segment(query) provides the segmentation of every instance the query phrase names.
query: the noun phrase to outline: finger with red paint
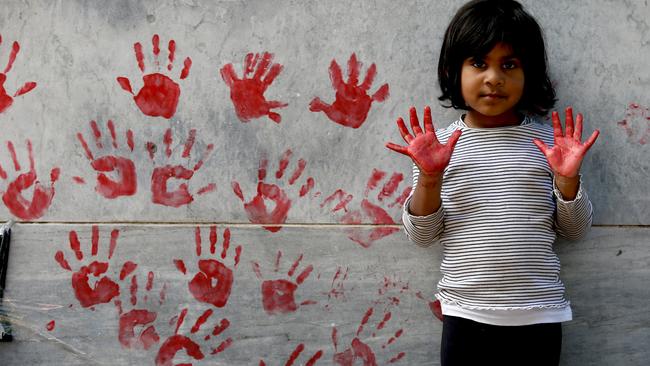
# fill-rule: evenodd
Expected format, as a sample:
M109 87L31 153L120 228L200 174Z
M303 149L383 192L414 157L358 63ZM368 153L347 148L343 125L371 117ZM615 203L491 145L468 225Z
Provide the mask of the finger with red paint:
M436 176L442 175L445 168L449 163L454 148L462 132L459 130L454 131L448 140L446 144L442 144L438 141L432 121L430 107L426 105L424 113L424 132L421 128L415 107L410 107L410 123L413 134L410 133L401 117L397 119L397 125L401 135L407 144L406 146L401 146L391 142L387 143L386 147L401 154L409 156L422 172L427 175Z
M22 168L19 162L15 148L11 141L7 141L7 148L11 157L15 172L19 174L9 182L4 192L0 189L0 194L5 205L12 214L17 217L24 220L33 220L42 217L47 211L51 205L55 194L55 184L59 178L60 170L58 167L52 168L50 172L50 183L49 187L43 186L39 180L36 172L31 140L27 139L26 143L29 160L29 171L21 174ZM7 172L0 163L0 180L6 180L10 179ZM32 189L31 200L25 197L24 192L28 192Z
M583 118L582 114L578 113L574 126L573 112L572 108L568 107L565 112L565 130L563 133L561 121L557 112L553 110L552 115L554 134L554 146L548 147L541 139L534 139L533 142L546 157L551 169L556 176L568 178L574 178L578 176L581 164L587 152L595 142L600 133L597 128L584 143L582 142Z

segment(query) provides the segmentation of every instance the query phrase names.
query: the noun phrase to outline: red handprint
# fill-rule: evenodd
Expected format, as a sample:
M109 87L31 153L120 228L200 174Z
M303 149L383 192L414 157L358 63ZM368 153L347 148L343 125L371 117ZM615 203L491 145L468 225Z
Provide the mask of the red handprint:
M424 113L424 133L420 127L415 107L410 107L410 123L415 136L411 135L405 125L404 121L401 117L396 121L401 135L408 146L400 146L390 142L386 144L386 147L399 153L409 156L419 168L422 173L434 176L441 176L445 168L449 163L454 148L462 132L459 130L454 131L448 140L447 144L440 144L436 135L432 120L430 107L426 105Z
M259 163L258 176L257 195L248 202L245 201L240 185L237 181L232 181L232 187L234 192L244 204L244 208L249 218L250 222L257 224L282 224L286 221L292 202L283 189L275 184L265 183L268 161L266 158L262 158ZM275 175L278 180L282 178L292 155L292 150L286 150L279 162L279 167ZM306 160L299 159L297 166L288 181L289 185L293 185L300 177L306 166ZM309 177L304 185L300 187L299 197L305 196L314 185L314 178ZM270 200L276 205L270 213L266 207L265 200ZM273 232L279 231L282 227L280 226L264 226L264 229Z
M102 262L95 260L86 265L82 265L76 272L73 272L71 282L75 295L82 307L87 308L98 304L107 303L120 294L119 285L106 275L110 265L108 261ZM80 247L80 243L76 231L73 230L69 232L69 242L71 250L74 252L76 259L80 262L84 260L84 254ZM91 254L91 258L95 258L98 254L99 244L99 230L98 226L92 225ZM120 230L114 229L111 233L108 255L108 260L110 260L115 250ZM69 271L73 271L65 257L63 251L58 250L55 255L55 259L62 268ZM123 267L120 277L124 278L129 273L135 269L135 265L131 262L126 262ZM90 285L90 275L97 279L93 286Z
M13 97L8 95L4 87L4 84L6 80L6 76L11 69L18 53L19 53L20 47L18 42L14 41L12 47L8 62L5 68L0 75L0 113L4 112L8 108L13 104L13 98L27 93L34 89L38 85L34 82L27 82L20 88L14 93ZM0 45L2 42L2 38L0 35Z
M4 203L11 213L17 217L24 220L31 220L39 218L44 215L51 204L55 194L55 190L54 186L59 177L60 171L59 167L51 169L50 174L50 187L46 188L39 181L36 173L31 141L27 139L26 143L28 152L30 168L28 172L20 174L12 181L8 184L4 193L0 191ZM13 165L16 172L20 172L21 170L13 143L8 140L7 147L13 161ZM33 186L32 199L29 200L23 196L23 192L31 188ZM5 180L9 177L0 164L0 179Z
M565 120L566 125L565 134L563 134L561 122L557 112L553 111L552 116L554 135L554 144L551 149L542 141L539 139L532 140L535 144L546 157L550 167L555 174L564 177L574 178L578 175L582 161L588 150L595 142L599 134L599 130L597 128L588 139L583 143L581 142L582 136L582 114L578 114L576 119L575 130L574 129L573 112L571 107L568 107L565 112L566 119Z
M151 182L152 202L157 204L174 207L179 207L190 203L195 199L189 191L187 183L181 183L176 190L170 191L168 185L170 179L186 181L191 180L195 173L202 167L204 162L209 156L214 148L214 144L208 144L201 158L191 169L179 164L175 165L167 164L155 167L152 174ZM186 160L187 165L191 157L190 153L195 142L196 136L196 130L191 128L187 139L183 145L183 151L181 157ZM162 140L165 146L165 156L168 160L172 154L172 129L167 129ZM156 144L148 141L145 145L151 159L153 162L157 148ZM198 195L213 191L215 188L215 183L211 183L197 190Z
M95 157L91 151L82 133L78 132L77 137L92 167L97 173L97 181L95 189L103 197L111 199L123 196L130 196L135 194L137 190L137 178L135 165L132 159L122 156L117 155L117 153L109 154L103 153L101 157ZM100 150L107 150L102 142L102 134L95 120L89 122L92 129L96 147ZM111 137L113 150L118 150L115 127L112 120L108 120L107 124ZM131 154L134 149L133 131L130 128L126 133L126 138L128 148ZM103 172L115 172L118 178L117 181L111 179Z
M335 351L333 360L337 365L344 366L353 366L357 360L361 361L364 366L377 366L376 353L377 349L373 350L372 347L361 339L360 335L366 325L373 314L374 308L369 308L366 312L355 335L348 348L341 352L337 352L338 340L337 329L335 326L332 331L332 339ZM403 334L403 330L399 328L381 347L383 350L393 343ZM377 324L376 329L378 331L382 330L390 320L392 316L391 312L385 312L381 321ZM405 352L400 352L387 361L389 363L394 363L400 360L405 356ZM371 336L375 338L374 331Z
M285 366L292 366L304 350L305 346L301 342L294 350L285 364ZM315 365L318 360L322 357L324 351L319 350L303 365L307 366L311 366ZM266 363L262 360L260 360L259 366L266 366Z
M332 210L333 213L344 209L345 213L339 220L343 224L358 225L369 221L373 224L378 225L394 225L395 222L386 210L395 206L402 207L410 192L412 187L406 186L398 197L387 205L383 202L393 197L396 193L404 178L401 173L393 173L383 186L377 196L378 204L372 203L369 196L370 192L378 187L380 182L386 177L386 172L374 168L372 174L369 179L364 194L364 198L361 200L359 209L349 210L347 206L354 197L339 189L329 196L321 203L321 207L324 207L336 199L340 200ZM400 230L398 228L390 227L379 227L369 231L364 229L356 228L345 229L350 239L365 248L369 247L375 242ZM385 207L381 207L382 203Z
M227 256L230 245L230 231L227 227L223 232L222 250L220 254L221 260L213 259L200 259L197 265L199 272L195 274L188 285L190 293L200 302L211 304L216 307L220 308L225 306L229 298L233 282L233 270L223 263ZM210 226L210 254L214 256L216 251L217 233L216 226ZM196 226L195 233L196 255L202 257L202 241L200 228ZM236 246L235 251L234 264L231 268L236 268L239 264L242 248L241 246ZM183 260L177 259L174 262L176 268L184 274L188 273ZM215 285L212 284L216 281Z
M295 293L298 288L310 275L314 267L310 264L299 274L293 280L293 277L304 255L301 254L294 262L287 273L288 279L263 280L260 267L257 262L252 262L254 272L258 278L263 281L261 286L262 300L264 310L269 314L282 314L297 311L298 305L295 301ZM278 251L276 259L274 272L279 273L280 261L283 252ZM314 304L317 303L312 300L305 300L300 303L300 306Z
M340 67L336 60L332 60L329 69L330 78L334 89L336 91L335 100L331 105L325 103L317 97L312 100L310 104L310 111L315 112L324 112L330 120L346 127L359 128L365 121L373 101L382 102L389 96L389 88L388 84L384 84L371 96L367 95L376 74L376 67L374 63L369 67L365 78L361 84L359 84L359 76L361 63L357 61L356 54L353 53L348 62L348 81L346 84L342 78L342 72Z
M650 110L648 107L642 106L636 103L630 103L626 111L625 117L626 118L616 123L625 130L629 141L636 142L642 145L646 144L650 136Z
M185 350L188 356L195 360L201 360L205 358L201 345L191 338L181 334L177 334L182 325L187 314L188 309L184 308L178 316L175 333L164 341L157 354L155 361L157 366L172 366L174 357L182 350ZM190 334L195 334L199 331L203 324L209 320L213 313L213 309L208 309L199 316L190 331ZM211 333L202 338L207 341L213 336L218 336L230 326L229 321L224 318L213 328ZM228 338L212 349L210 353L213 355L220 353L227 349L233 342L232 338ZM191 363L183 363L184 366L191 366Z
M156 117L161 116L168 119L174 115L176 110L180 94L180 89L179 85L167 76L158 72L149 74L143 76L144 85L134 97L136 104L145 115ZM134 49L139 68L143 74L145 70L144 57L141 44L138 42L134 44ZM168 44L168 61L167 70L172 71L176 48L176 44L174 40L170 40ZM158 58L160 51L159 43L160 41L158 34L154 34L152 39L153 47L153 53L155 60L155 66L159 66ZM125 77L118 77L117 80L122 89L134 95L129 79ZM184 61L184 66L180 75L181 80L185 79L189 74L192 62L188 56Z
M267 115L271 120L277 123L281 123L281 117L278 113L270 111L272 109L285 107L289 104L278 101L267 101L264 95L266 90L282 70L283 66L276 63L272 63L273 54L266 52L261 55L250 53L246 54L242 79L239 79L236 74L232 63L226 64L220 71L222 78L230 89L230 96L235 108L238 118L243 122L247 122L254 118L259 118Z
M138 288L137 275L131 276L130 291L130 303L134 308L127 312L123 312L122 302L117 299L115 303L118 309L119 315L119 326L118 339L121 345L125 348L143 349L148 350L153 345L159 342L160 338L153 324L157 317L157 313L143 308L135 308L137 304L137 294ZM153 272L148 272L146 287L147 294L152 290L153 286L154 276ZM164 300L164 296L165 287L163 287L160 293L159 306ZM138 336L135 335L135 327L142 328ZM145 295L143 300L146 304L149 295Z

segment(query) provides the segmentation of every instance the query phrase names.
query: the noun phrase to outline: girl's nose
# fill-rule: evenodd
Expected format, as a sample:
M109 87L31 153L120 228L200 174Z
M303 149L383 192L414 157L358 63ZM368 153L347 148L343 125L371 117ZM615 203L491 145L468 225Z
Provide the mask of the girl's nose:
M485 79L485 83L491 86L502 86L505 81L504 73L503 72L500 67L491 67L486 70Z

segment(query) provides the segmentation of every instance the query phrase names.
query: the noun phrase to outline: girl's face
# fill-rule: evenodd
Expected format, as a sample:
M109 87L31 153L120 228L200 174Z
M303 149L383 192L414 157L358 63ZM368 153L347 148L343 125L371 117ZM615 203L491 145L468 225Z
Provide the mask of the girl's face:
M464 61L461 70L461 89L464 100L469 109L464 122L470 127L484 128L489 127L499 127L519 124L520 122L515 107L522 97L524 89L524 74L521 62L513 53L512 49L508 44L498 43L487 55L480 57L470 57Z

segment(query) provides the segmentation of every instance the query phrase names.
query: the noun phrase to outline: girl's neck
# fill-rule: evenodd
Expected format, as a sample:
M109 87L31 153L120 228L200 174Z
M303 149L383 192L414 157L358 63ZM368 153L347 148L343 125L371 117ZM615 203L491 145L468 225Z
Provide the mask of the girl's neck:
M470 109L464 116L463 121L469 128L489 128L513 126L521 124L523 120L523 116L514 110L511 110L496 116L487 116Z

